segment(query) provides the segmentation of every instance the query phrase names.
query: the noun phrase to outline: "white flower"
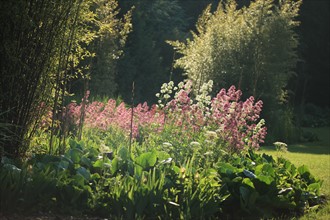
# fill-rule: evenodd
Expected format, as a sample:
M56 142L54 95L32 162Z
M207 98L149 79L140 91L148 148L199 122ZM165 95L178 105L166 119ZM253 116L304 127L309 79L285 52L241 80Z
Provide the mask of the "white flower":
M163 145L165 147L172 147L172 144L168 142L164 142Z
M272 143L276 146L278 146L282 147L283 145L283 147L287 147L287 144L286 143L277 141L277 142Z
M165 99L169 99L170 97L170 95L166 94L164 96Z
M205 136L210 139L214 139L217 138L217 133L213 131L206 131Z

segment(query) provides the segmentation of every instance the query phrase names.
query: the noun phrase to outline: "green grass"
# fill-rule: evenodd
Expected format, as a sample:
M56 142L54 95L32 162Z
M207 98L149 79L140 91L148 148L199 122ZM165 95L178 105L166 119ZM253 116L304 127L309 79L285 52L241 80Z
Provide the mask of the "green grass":
M301 143L288 146L288 152L277 152L273 146L262 147L261 152L275 156L282 156L289 160L297 166L303 165L307 165L314 176L319 178L324 181L321 189L321 193L325 195L328 200L328 204L319 211L315 213L310 213L299 219L312 219L317 220L322 219L326 220L330 219L330 127L325 127L323 128L306 128L303 130L317 134L319 140L315 142L309 143Z

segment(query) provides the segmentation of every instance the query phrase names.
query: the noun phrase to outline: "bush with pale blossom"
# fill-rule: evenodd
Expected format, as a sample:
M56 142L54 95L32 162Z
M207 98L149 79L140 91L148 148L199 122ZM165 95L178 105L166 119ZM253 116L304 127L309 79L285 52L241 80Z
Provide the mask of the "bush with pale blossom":
M165 130L178 140L195 141L191 137L206 130L211 131L216 135L218 140L231 151L238 151L244 149L245 147L257 149L264 140L266 133L265 123L263 119L259 120L260 114L262 107L262 101L255 102L253 96L241 102L241 91L232 86L228 90L222 89L213 99L209 94L212 90L213 81L211 81L201 86L197 94L193 94L193 86L190 80L177 86L172 82L163 84L160 92L156 95L159 99L158 105L152 105L150 108L147 103L139 104L133 108L133 122L131 126L132 114L132 109L126 107L124 102L117 105L115 100L111 99L106 103L96 101L84 104L70 103L67 107L66 113L63 117L75 126L80 124L82 108L84 108L84 127L107 131L112 127L120 128L128 136L132 133L133 137L139 137L142 128L146 132L160 133Z
M258 122L262 107L262 101L255 102L254 97L251 97L244 101L240 101L242 93L240 90L236 90L235 86L231 86L227 91L223 88L212 100L207 92L211 92L212 83L205 84L201 87L200 94L196 96L196 100L192 99L192 84L188 81L181 89L177 91L172 100L168 102L164 108L168 112L167 123L174 123L174 127L191 132L199 132L204 128L215 131L224 144L231 150L240 150L246 147L258 149L260 143L263 143L265 138L266 132L265 121L262 119Z

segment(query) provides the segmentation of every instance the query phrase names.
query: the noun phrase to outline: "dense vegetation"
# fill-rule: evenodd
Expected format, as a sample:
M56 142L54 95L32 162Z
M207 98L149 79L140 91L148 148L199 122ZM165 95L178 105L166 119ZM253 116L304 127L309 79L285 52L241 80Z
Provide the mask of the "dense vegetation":
M23 211L30 210L53 210L59 212L75 211L107 217L123 217L128 219L157 217L161 218L188 219L197 217L206 218L239 218L243 216L258 217L277 217L285 215L299 215L311 210L315 210L323 200L320 194L321 181L313 176L305 165L297 167L283 158L274 158L265 154L261 155L254 152L263 141L266 132L263 119L259 120L262 102L254 102L253 96L240 102L241 92L232 87L227 91L222 89L212 100L208 94L211 83L204 84L204 100L197 96L195 100L190 99L191 83L181 84L177 87L171 82L162 86L159 105L150 109L145 105L139 105L132 110L133 114L122 105L116 106L115 100L110 100L106 103L93 102L85 110L85 127L81 140L70 136L63 144L59 139L56 146L67 147L62 155L51 155L43 153L48 147L48 142L44 143L42 137L36 138L28 159L18 168L16 164L4 157L2 161L1 180L1 207L8 211L18 207ZM75 113L83 107L75 105L70 107L72 126L76 123ZM175 90L175 95L171 99L169 94ZM62 149L53 149L56 153Z
M182 0L130 1L100 0L34 1L8 1L0 4L0 64L1 68L0 91L0 213L47 211L124 218L163 218L186 219L197 218L264 218L296 216L319 208L324 199L320 192L322 181L312 175L306 165L296 166L282 157L274 157L257 152L261 144L277 141L312 141L318 139L314 134L302 132L300 126L329 126L329 110L323 107L330 103L318 102L309 105L308 86L312 62L307 65L301 61L306 51L299 45L300 35L305 46L309 35L299 29L299 23L310 16L302 0L273 1L269 0L241 1L228 0L207 6L212 0L191 4ZM330 67L328 62L320 62L320 72ZM278 150L285 150L286 143L276 142ZM304 80L302 89L298 80ZM299 15L300 8L304 14Z

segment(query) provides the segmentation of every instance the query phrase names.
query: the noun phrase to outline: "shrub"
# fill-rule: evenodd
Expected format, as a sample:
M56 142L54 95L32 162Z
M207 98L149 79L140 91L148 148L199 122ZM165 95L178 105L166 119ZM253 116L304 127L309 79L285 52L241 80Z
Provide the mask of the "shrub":
M322 182L313 176L306 166L295 167L292 163L282 158L275 159L267 155L256 154L251 150L244 154L223 155L220 159L208 157L203 163L198 162L197 152L192 156L187 158L181 163L174 157L163 151L155 150L158 146L151 146L152 151L140 146L133 146L131 152L124 146L114 149L111 154L101 152L92 135L91 136L81 141L71 139L69 148L63 156L37 155L19 168L7 161L2 161L0 171L1 212L23 210L52 210L64 213L74 213L81 212L99 215L106 217L131 218L160 218L187 219L200 218L204 219L213 218L239 219L243 217L258 218L268 218L301 214L311 210L315 210L322 201L319 190Z
M186 84L181 84L175 94L173 99L169 100L172 86L164 86L161 92L167 103L160 102L160 107L164 106L166 118L166 125L171 124L178 128L188 136L192 133L199 132L203 129L215 131L222 142L230 151L240 151L245 147L258 149L260 143L263 143L266 133L265 123L262 119L258 122L262 106L262 101L254 102L254 98L250 97L245 101L240 101L242 92L231 85L227 92L224 88L212 99L208 94L212 88L212 81L202 85L199 95L196 96L194 101L191 97L192 85L189 80Z

